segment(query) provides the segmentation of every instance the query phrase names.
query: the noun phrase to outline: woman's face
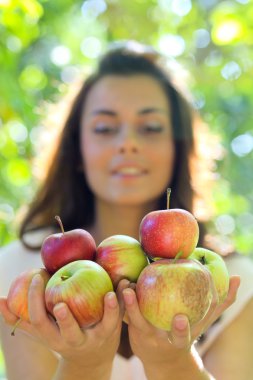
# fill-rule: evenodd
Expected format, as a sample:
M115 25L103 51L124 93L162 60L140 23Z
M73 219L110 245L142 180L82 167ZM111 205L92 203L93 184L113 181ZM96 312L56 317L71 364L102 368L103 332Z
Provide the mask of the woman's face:
M154 79L146 75L120 76L109 75L99 80L91 89L88 95L82 117L81 140L81 146L84 168L88 183L96 198L113 204L134 205L150 202L158 198L166 189L172 175L174 156L174 146L172 136L169 105L165 94L159 83Z

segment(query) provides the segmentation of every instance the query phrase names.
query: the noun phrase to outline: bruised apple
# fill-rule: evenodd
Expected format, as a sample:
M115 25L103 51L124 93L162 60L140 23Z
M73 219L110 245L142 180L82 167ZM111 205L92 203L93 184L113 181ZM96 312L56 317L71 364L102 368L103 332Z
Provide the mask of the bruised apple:
M182 259L175 260L171 259L161 259L152 263L143 270L138 279L136 287L136 293L140 310L143 316L153 325L158 328L165 330L170 331L173 317L178 314L183 314L187 316L191 325L201 320L207 312L210 306L212 298L211 283L210 273L196 260Z
M159 210L153 211L144 216L140 224L139 234L140 236L140 242L146 254L152 258L176 258L174 257L186 258L190 255L197 245L199 237L199 227L196 219L191 213L183 209L169 209L170 188L167 191L167 210Z
M66 303L75 318L81 327L89 327L97 323L102 319L104 306L104 297L106 293L113 290L113 286L110 278L106 271L98 264L89 260L78 260L67 264L58 270L50 279L47 284L45 292L45 298L46 308L52 316L54 307L58 303L62 302Z
M101 242L97 248L96 258L95 261L105 269L109 275L112 281L115 289L116 288L120 280L124 278L128 279L131 282L136 282L141 272L149 263L148 259L139 242L135 239L129 236L125 235L114 235L105 239Z

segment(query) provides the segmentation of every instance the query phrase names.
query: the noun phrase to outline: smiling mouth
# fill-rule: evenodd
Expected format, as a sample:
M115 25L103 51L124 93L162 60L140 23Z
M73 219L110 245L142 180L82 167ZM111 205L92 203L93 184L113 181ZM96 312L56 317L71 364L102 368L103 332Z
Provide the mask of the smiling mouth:
M142 169L134 167L123 167L112 171L112 174L115 176L131 176L133 177L146 175L147 174L147 170Z

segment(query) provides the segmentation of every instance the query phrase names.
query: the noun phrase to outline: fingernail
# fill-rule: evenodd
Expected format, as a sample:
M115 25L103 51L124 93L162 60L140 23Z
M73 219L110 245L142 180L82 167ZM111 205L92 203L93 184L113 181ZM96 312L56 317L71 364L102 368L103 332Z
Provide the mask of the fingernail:
M33 276L31 283L32 286L36 286L40 284L41 282L41 278L40 274L37 274Z
M188 321L186 317L182 315L183 316L179 316L179 315L175 317L175 325L176 329L181 330L183 330L187 328Z
M109 292L107 295L107 297L108 303L111 308L115 308L117 305L117 301L116 296L114 292Z
M125 303L128 305L132 305L133 303L133 299L132 292L127 290L127 289L123 291L123 295Z
M67 314L67 310L65 305L63 304L56 304L53 311L55 316L58 320L62 320L66 318Z

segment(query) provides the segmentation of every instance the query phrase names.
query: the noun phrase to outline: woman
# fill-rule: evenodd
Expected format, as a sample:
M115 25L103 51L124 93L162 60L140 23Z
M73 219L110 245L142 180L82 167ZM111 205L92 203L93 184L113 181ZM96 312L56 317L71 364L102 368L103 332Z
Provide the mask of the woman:
M194 138L192 128L193 111L156 61L153 53L140 54L124 48L118 48L105 55L101 60L95 73L88 78L74 101L46 176L21 226L21 242L13 243L0 253L0 287L2 296L7 294L10 283L22 270L41 266L40 256L35 246L40 247L42 239L55 229L54 215L60 214L66 230L81 227L89 231L98 243L112 234L126 234L138 239L139 225L144 215L155 209L166 208L166 187L172 187L171 207L183 208L193 212L195 194L192 184L194 173L191 164L194 154ZM239 276L231 276L229 295L221 306L214 301L206 317L190 330L187 317L183 315L175 316L169 340L167 332L156 329L143 318L139 310L133 286L126 280L121 280L116 293L111 292L105 295L103 320L93 328L82 332L65 304L57 304L54 311L57 324L47 317L43 297L44 284L40 276L35 276L29 293L29 308L31 323L21 322L14 338L10 336L10 332L17 319L8 309L5 298L1 299L0 310L5 321L1 320L1 338L9 380L32 379L44 379L130 380L197 379L247 380L253 377L253 370L249 353L253 351L251 335L253 310L252 290L248 290L246 279L252 275L252 264L245 258L226 260L233 275L233 265L242 278L243 294L239 289L240 307L229 313L233 306L240 280ZM215 331L205 337L201 350L201 341L195 345L196 338L219 325ZM205 236L201 223L201 233L199 245L203 245ZM122 322L125 310L128 316L128 325ZM221 315L221 322L214 323Z

